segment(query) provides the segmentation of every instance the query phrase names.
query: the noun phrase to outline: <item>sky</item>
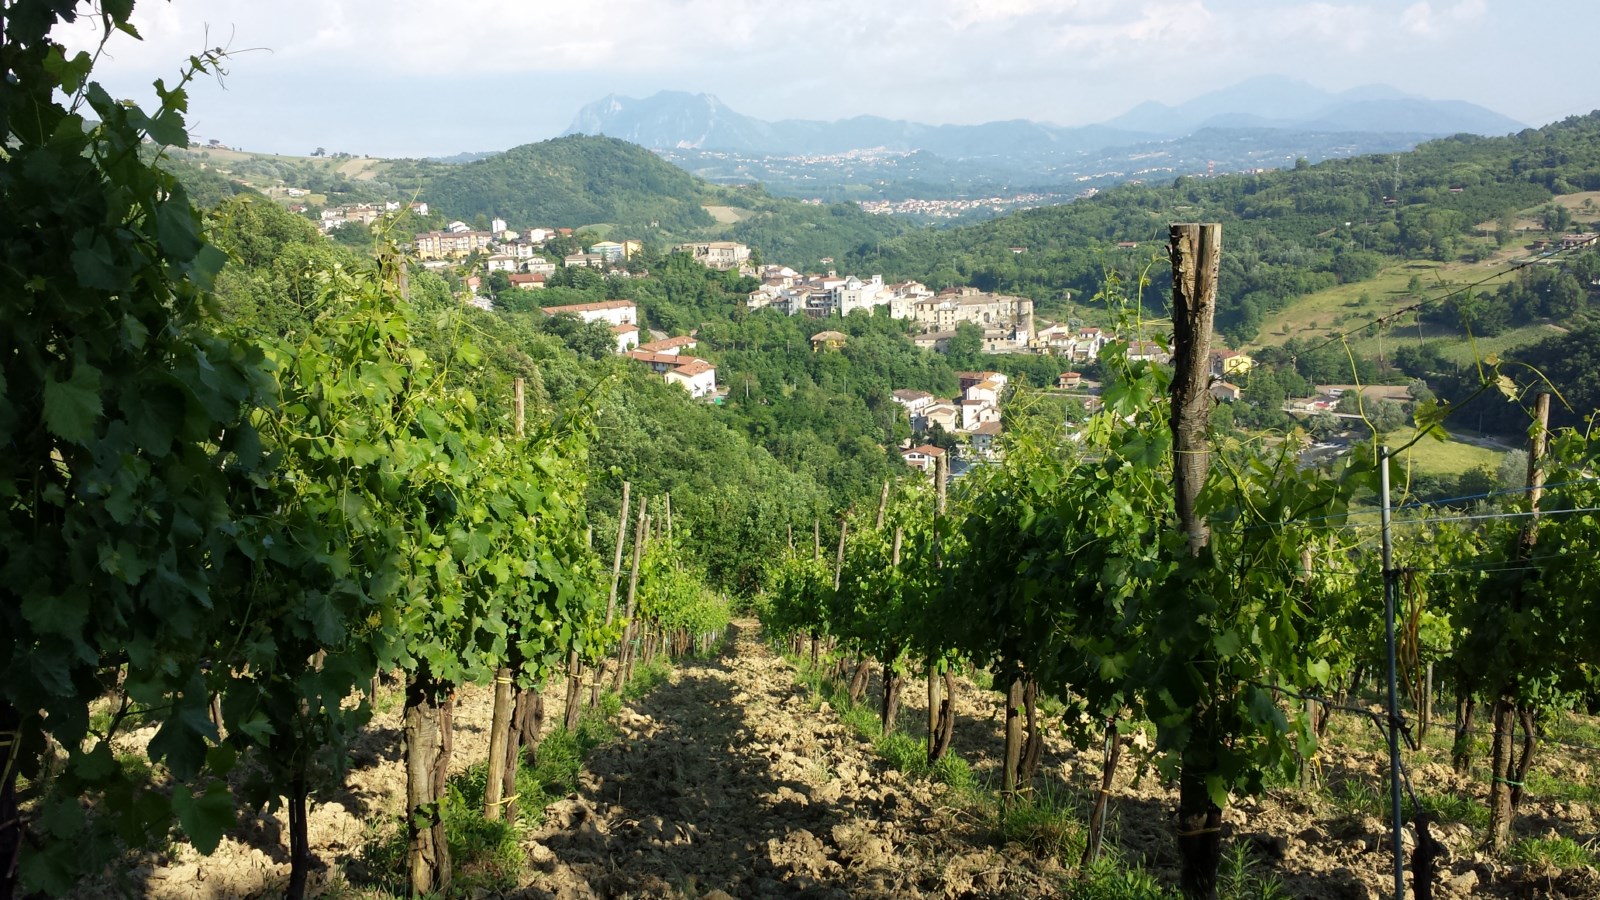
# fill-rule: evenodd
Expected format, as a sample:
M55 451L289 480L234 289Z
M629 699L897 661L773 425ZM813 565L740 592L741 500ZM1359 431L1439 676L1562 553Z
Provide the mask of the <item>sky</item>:
M1332 91L1383 83L1417 96L1474 102L1533 127L1600 107L1592 40L1600 30L1600 2L1589 0L1209 0L613 0L605 4L480 0L138 0L132 19L143 41L116 34L106 46L95 77L116 96L154 105L153 79L176 80L190 55L225 47L224 76L202 75L191 88L190 135L251 151L304 154L316 148L375 156L428 156L503 149L561 134L582 105L614 93L641 98L662 89L711 93L740 113L764 119L835 119L867 114L938 124L1016 119L1078 125L1107 120L1149 99L1174 104L1260 75L1286 75ZM94 49L99 30L84 20L54 35L71 49Z

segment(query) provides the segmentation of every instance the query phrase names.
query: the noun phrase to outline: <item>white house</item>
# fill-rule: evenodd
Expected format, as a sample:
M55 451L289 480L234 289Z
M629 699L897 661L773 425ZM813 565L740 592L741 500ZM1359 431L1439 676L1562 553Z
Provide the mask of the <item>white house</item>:
M692 357L681 357L686 360L683 364L667 371L664 376L666 382L682 385L695 399L710 396L716 393L715 367L705 360Z
M679 244L676 249L681 252L689 253L695 260L713 269L724 270L737 268L749 260L751 250L745 244L729 241L712 241L704 242Z
M637 307L633 301L625 300L611 300L588 303L546 307L542 310L549 315L571 314L577 316L586 322L604 321L611 325L638 324Z
M893 400L904 407L910 416L914 419L921 415L927 408L936 402L934 395L924 391L909 389L897 389L892 392Z
M931 475L934 471L937 459L945 455L945 451L939 447L924 444L901 452L902 459L909 466L920 470Z
M972 449L977 456L986 459L994 458L997 454L996 441L1002 430L1001 422L995 421L984 423L973 429L970 436Z
M891 297L885 292L881 275L876 275L869 281L864 281L854 276L848 276L844 283L834 288L835 306L840 316L847 316L858 308L870 311L877 306L887 303Z
M937 425L949 434L958 430L961 424L961 409L950 401L937 400L923 409L920 417L921 425L919 431L926 430ZM917 421L912 424L917 428Z
M638 347L639 328L635 325L630 323L612 325L611 329L616 338L617 343L615 352L619 354L626 353Z
M677 336L649 342L638 345L637 349L646 352L668 355L680 355L682 351L695 349L697 345L696 339L689 336Z
M961 430L971 432L984 423L1000 421L1000 409L991 402L979 400L963 400L961 404Z
M1001 390L1001 386L992 380L984 380L967 387L964 393L964 398L969 401L982 402L992 404L998 404Z

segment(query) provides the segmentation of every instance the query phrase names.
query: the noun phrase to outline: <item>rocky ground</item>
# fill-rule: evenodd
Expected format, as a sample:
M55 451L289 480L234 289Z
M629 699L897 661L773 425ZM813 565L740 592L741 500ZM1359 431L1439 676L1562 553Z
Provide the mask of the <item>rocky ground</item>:
M715 659L681 661L668 682L623 709L616 722L620 737L592 753L578 792L549 806L544 822L521 840L530 865L513 898L651 897L1052 897L1072 894L1072 875L1055 858L998 838L990 806L974 795L895 771L822 700L797 681L794 669L761 642L758 623L743 620L732 627L727 652ZM1286 789L1235 804L1225 816L1229 842L1244 848L1254 873L1279 880L1289 896L1305 898L1387 897L1390 859L1385 825L1358 803L1334 802L1340 781L1380 786L1386 757L1357 740L1362 724L1354 720L1351 738L1323 762L1330 789L1309 793ZM404 793L397 708L380 713L356 749L344 791L311 809L312 850L330 866L313 881L318 893L363 897L345 877L361 848L392 823ZM83 897L115 890L161 898L273 896L288 878L282 812L250 820L209 859L183 846L138 870L84 885ZM1447 847L1434 897L1600 897L1600 878L1589 868L1513 867L1480 854L1468 825L1446 823L1436 831ZM1126 753L1114 787L1107 838L1159 879L1175 881L1171 792L1141 768L1135 751ZM1000 695L962 684L954 750L971 763L978 782L997 780L1001 710ZM1100 750L1081 752L1052 737L1041 765L1040 793L1066 801L1091 794L1100 766ZM1532 799L1524 809L1524 833L1555 832L1595 845L1596 819L1591 804ZM460 767L486 756L489 694L463 691L456 717L455 760ZM1482 789L1431 763L1411 772L1418 791L1481 798ZM1551 754L1541 764L1577 781L1593 778L1584 761ZM903 722L925 722L925 698L914 684L904 692ZM560 691L552 690L546 722L560 721Z

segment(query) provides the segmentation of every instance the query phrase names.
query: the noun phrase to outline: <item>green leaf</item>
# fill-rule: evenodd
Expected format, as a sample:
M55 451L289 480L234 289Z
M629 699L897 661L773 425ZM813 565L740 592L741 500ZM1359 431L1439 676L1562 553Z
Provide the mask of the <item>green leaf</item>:
M234 801L225 781L218 779L211 782L199 797L193 796L187 785L177 785L172 796L173 808L192 845L204 855L209 855L215 850L225 832L235 824Z
M101 377L99 370L85 362L79 361L74 365L71 377L65 382L47 381L44 388L44 420L48 429L61 438L81 444L88 442L103 411L100 397Z
M207 746L200 734L189 728L179 719L173 718L164 722L148 745L148 752L152 759L163 761L180 780L194 777L201 770L206 758Z
M71 255L73 270L81 285L87 288L109 291L117 291L126 287L127 279L126 273L117 265L110 248L102 237L88 235L87 231L79 235L76 248Z
M1228 787L1221 776L1213 774L1206 777L1206 789L1213 804L1220 809L1227 809L1229 802L1229 792Z
M196 218L186 196L181 190L175 188L171 196L157 207L155 220L157 236L162 250L171 257L178 260L188 260L194 257L201 247Z
M257 710L248 718L237 723L238 730L249 737L256 743L263 746L269 743L270 739L276 732L269 719L261 711Z
M74 95L83 84L92 67L92 60L88 53L81 51L69 60L64 57L62 50L59 46L52 46L43 63L44 70L56 78L59 86L63 93Z
M1220 658L1225 659L1231 658L1238 654L1241 644L1241 638L1236 630L1231 629L1218 633L1213 639L1213 644Z
M89 598L86 592L80 589L57 595L35 592L26 593L22 602L22 615L36 631L72 637L81 633L89 611Z
M188 138L184 121L180 112L172 108L165 108L148 121L147 132L152 141L159 145L169 147L173 146L182 147L187 145Z

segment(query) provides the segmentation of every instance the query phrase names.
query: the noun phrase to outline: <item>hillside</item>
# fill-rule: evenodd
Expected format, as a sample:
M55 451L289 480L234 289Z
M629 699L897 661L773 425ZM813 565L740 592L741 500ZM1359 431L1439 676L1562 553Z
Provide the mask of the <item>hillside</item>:
M919 278L934 286L962 283L1034 297L1045 309L1065 314L1082 311L1067 299L1093 297L1109 268L1132 280L1148 266L1153 281L1145 295L1160 303L1168 273L1150 261L1164 251L1168 222L1216 220L1225 224L1224 293L1216 326L1233 343L1255 340L1266 318L1306 294L1368 279L1388 265L1414 259L1446 261L1489 253L1502 229L1509 244L1520 214L1558 195L1600 188L1600 121L1599 112L1504 138L1454 137L1426 143L1411 153L1336 160L1257 174L1178 178L1157 183L1124 185L1069 205L1033 210L945 232L916 232L853 255L846 266L895 278Z
M501 217L520 224L559 223L566 226L608 222L633 232L652 227L676 233L716 224L702 206L719 200L707 185L635 145L609 138L563 138L525 145L461 166L447 168L426 186L430 204L449 217L468 219L480 214Z

